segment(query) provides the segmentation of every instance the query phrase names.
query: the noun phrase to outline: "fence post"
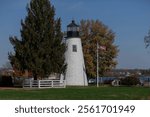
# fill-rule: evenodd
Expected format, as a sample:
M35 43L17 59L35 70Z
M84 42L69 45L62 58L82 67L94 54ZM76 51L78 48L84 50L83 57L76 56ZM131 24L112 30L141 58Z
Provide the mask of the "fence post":
M26 79L23 79L22 86L24 89L25 80Z
M32 88L32 83L30 78L29 86L30 84L30 88Z
M51 80L52 82L52 89L53 87L53 80Z
M63 80L64 88L66 88L66 80Z
M38 88L40 88L40 80L38 80Z
M26 88L24 87L25 83L25 80L23 80L22 85L23 88Z

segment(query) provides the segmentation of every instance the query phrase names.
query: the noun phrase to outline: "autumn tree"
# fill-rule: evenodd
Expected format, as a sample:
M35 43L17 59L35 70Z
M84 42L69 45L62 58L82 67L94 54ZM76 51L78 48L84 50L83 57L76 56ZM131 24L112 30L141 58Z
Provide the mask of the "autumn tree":
M46 77L52 73L62 73L65 69L64 60L64 55L66 48L64 44L62 41L61 22L60 18L56 19L55 18L55 9L53 5L52 6L49 0L31 0L30 4L27 5L27 15L24 21L22 19L21 24L22 27L20 32L21 34L21 38L15 37L17 36L12 36L10 37L10 41L14 48L14 52L10 53L9 54L9 60L10 60L13 67L14 68L18 70L23 72L26 70L32 72L34 79Z
M97 43L99 46L99 72L101 76L104 75L105 72L112 69L116 66L117 62L115 58L117 57L118 49L118 48L114 43L115 39L115 35L114 32L101 22L102 21L96 20L81 20L80 25L81 35L83 50L85 61L86 68L88 77L92 78L95 77L96 77L96 64L97 55L96 57ZM100 48L104 47L103 48L103 49Z

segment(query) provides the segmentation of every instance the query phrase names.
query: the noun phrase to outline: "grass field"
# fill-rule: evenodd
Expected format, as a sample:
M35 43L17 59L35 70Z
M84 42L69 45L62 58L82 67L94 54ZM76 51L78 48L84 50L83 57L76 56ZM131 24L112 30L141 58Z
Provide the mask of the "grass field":
M0 99L3 100L150 100L150 88L142 87L109 87L111 86L103 87L105 86L97 88L95 87L68 87L64 89L24 89L20 88L12 89L0 89Z

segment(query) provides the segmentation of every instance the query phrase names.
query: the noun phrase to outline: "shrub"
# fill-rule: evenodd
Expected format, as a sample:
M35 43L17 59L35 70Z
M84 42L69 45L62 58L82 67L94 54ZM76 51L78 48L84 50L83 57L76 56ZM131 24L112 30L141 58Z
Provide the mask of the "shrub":
M113 80L106 80L102 83L105 84L111 84Z
M134 76L127 76L129 77L122 78L121 81L121 85L128 85L128 86L140 84L140 81L138 77Z
M13 86L12 77L10 76L1 76L0 81L0 86L3 87L12 87Z

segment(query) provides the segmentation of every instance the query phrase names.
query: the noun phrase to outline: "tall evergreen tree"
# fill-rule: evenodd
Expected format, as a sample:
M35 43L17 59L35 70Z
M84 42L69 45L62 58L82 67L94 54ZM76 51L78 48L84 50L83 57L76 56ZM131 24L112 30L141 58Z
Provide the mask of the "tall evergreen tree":
M30 71L33 75L34 79L46 77L51 74L54 73L62 73L65 69L64 60L64 55L66 48L64 43L62 43L61 21L59 17L56 21L54 17L55 15L55 11L54 6L52 6L49 0L31 0L30 4L27 5L27 15L24 21L22 19L21 24L22 27L20 33L21 33L21 37L20 39L15 36L11 37L10 36L10 41L14 48L14 53L9 53L9 58L13 67L14 68L18 70L23 72L26 70Z
M81 20L80 24L81 36L83 48L83 50L85 61L86 68L88 77L96 77L97 56L97 42L99 46L98 54L99 52L99 72L101 76L105 74L108 70L110 70L116 66L117 62L115 58L117 57L118 49L116 45L114 45L115 35L108 27L98 20Z

